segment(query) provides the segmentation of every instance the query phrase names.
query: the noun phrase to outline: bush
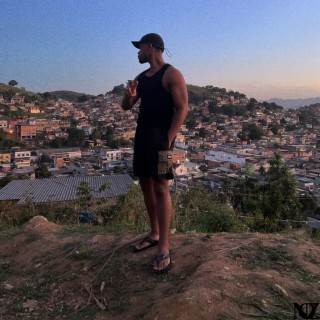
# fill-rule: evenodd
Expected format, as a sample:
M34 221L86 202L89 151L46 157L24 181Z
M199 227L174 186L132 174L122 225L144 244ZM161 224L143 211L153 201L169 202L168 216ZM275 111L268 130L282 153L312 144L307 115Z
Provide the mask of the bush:
M179 231L183 232L192 230L196 230L196 232L238 232L246 230L245 225L240 221L235 212L235 211L219 201L213 193L203 188L191 188L190 191L184 193L176 197L174 200L175 211L174 216L174 225Z
M139 186L135 185L132 185L129 190L127 194L121 196L118 201L116 205L111 206L107 207L104 211L101 211L101 214L104 218L107 227L110 231L121 232L128 232L139 233L147 231L149 227L148 219L142 192Z

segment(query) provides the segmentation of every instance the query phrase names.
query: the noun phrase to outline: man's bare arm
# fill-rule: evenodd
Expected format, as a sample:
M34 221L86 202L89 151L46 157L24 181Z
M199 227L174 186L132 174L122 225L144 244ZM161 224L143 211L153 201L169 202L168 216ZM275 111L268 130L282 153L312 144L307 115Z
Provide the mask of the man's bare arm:
M171 145L182 125L187 115L188 111L188 99L187 88L184 79L182 75L178 70L174 68L169 68L166 75L167 76L166 83L168 84L167 87L172 97L175 109L176 109L172 122L171 126L168 133L169 147Z
M122 103L121 105L124 110L129 110L135 105L138 100L137 91L138 82L136 79L132 81L130 80L127 86L126 92L125 93L123 97Z

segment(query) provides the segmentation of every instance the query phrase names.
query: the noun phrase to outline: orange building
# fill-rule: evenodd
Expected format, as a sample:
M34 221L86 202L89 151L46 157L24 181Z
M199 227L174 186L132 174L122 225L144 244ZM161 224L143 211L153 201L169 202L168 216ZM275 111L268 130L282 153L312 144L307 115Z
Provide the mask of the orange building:
M185 162L186 155L186 151L182 150L174 150L173 153L173 163L177 164L181 164Z
M16 134L19 139L20 137L20 140L30 140L35 139L36 135L36 125L24 124L17 124L16 129Z

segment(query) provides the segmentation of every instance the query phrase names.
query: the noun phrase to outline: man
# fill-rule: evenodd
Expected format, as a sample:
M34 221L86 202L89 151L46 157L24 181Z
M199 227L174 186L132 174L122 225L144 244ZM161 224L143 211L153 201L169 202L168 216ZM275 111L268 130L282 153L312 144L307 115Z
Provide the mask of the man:
M141 64L149 63L151 67L138 75L133 81L129 81L128 86L123 98L122 105L123 110L129 110L141 99L138 121L135 138L133 167L135 176L139 177L139 182L143 193L144 199L150 222L151 230L147 237L141 240L135 247L135 252L143 251L158 244L158 255L154 262L154 270L157 274L166 272L172 267L172 263L169 248L170 221L172 213L172 205L169 190L169 180L173 179L172 164L172 151L175 138L186 117L188 109L188 100L186 84L181 73L171 65L165 63L162 56L164 49L163 39L157 34L149 33L142 37L140 41L132 41L133 45L139 49L138 59Z

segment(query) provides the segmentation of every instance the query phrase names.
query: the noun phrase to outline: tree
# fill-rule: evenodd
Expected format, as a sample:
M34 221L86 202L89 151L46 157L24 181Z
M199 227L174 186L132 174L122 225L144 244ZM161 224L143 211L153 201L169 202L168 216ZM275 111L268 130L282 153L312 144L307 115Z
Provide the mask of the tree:
M297 189L296 183L292 175L289 170L285 165L283 158L280 154L275 154L272 160L269 161L270 167L266 175L268 184L264 188L264 199L262 209L264 218L274 222L277 219L300 219L300 211L301 205L296 193Z
M49 178L51 176L51 172L49 171L47 166L43 164L41 164L35 171L36 177L39 178Z
M15 180L14 176L7 176L0 179L0 188L2 188L12 181Z
M88 209L90 206L92 201L91 190L88 182L84 181L81 181L78 186L77 189L78 203L81 210L88 210Z
M263 175L267 172L266 171L265 167L261 165L258 171L259 171L260 174Z
M277 135L278 134L279 126L277 125L273 125L270 129L274 135Z
M114 86L113 90L110 92L117 95L123 95L126 90L126 88L124 84L121 84L117 86Z
M280 154L276 154L273 159L269 161L270 167L267 173L261 165L259 170L260 174L264 176L264 181L260 181L254 177L247 177L233 181L226 181L223 187L224 193L231 201L233 208L239 212L250 217L247 222L249 227L256 231L275 231L283 229L286 224L282 220L299 220L301 217L301 204L297 195L297 189L295 181L293 177ZM306 203L302 204L306 207Z
M247 109L252 112L253 111L254 111L257 105L257 100L253 98L251 98L247 106Z
M230 117L232 117L236 115L236 107L234 105L228 104L230 105L223 106L222 109L223 114L228 115Z
M205 127L204 129L203 127L199 129L199 137L201 138L205 138L206 136L206 132Z
M210 113L217 114L222 113L222 109L216 105L216 102L212 101L210 101L209 104L208 108Z
M267 125L267 121L264 119L259 119L258 121L260 124L264 126Z
M287 124L287 120L286 122L285 118L281 118L280 121L281 126L282 125L286 125Z
M260 140L261 138L264 134L264 132L262 128L254 124L253 125L249 127L249 129L248 136L250 140Z
M202 100L201 96L200 96L194 92L192 91L188 91L188 99L189 103L196 104L198 104L201 100L202 102Z
M189 129L194 129L196 127L197 123L195 119L188 119L186 122L186 127Z
M264 134L264 130L260 127L255 124L251 124L247 125L243 125L243 127L242 131L238 133L238 137L242 140L250 139L251 140L260 140Z
M81 102L79 103L84 102L85 102L89 100L88 95L82 95L78 97L78 102Z
M8 83L8 85L13 86L13 87L17 85L19 83L15 80L10 80Z
M67 129L68 137L66 143L68 147L79 147L84 146L85 142L85 133L81 130L74 128L69 128Z
M286 126L286 131L293 131L297 129L295 128L297 128L295 124L291 124Z

